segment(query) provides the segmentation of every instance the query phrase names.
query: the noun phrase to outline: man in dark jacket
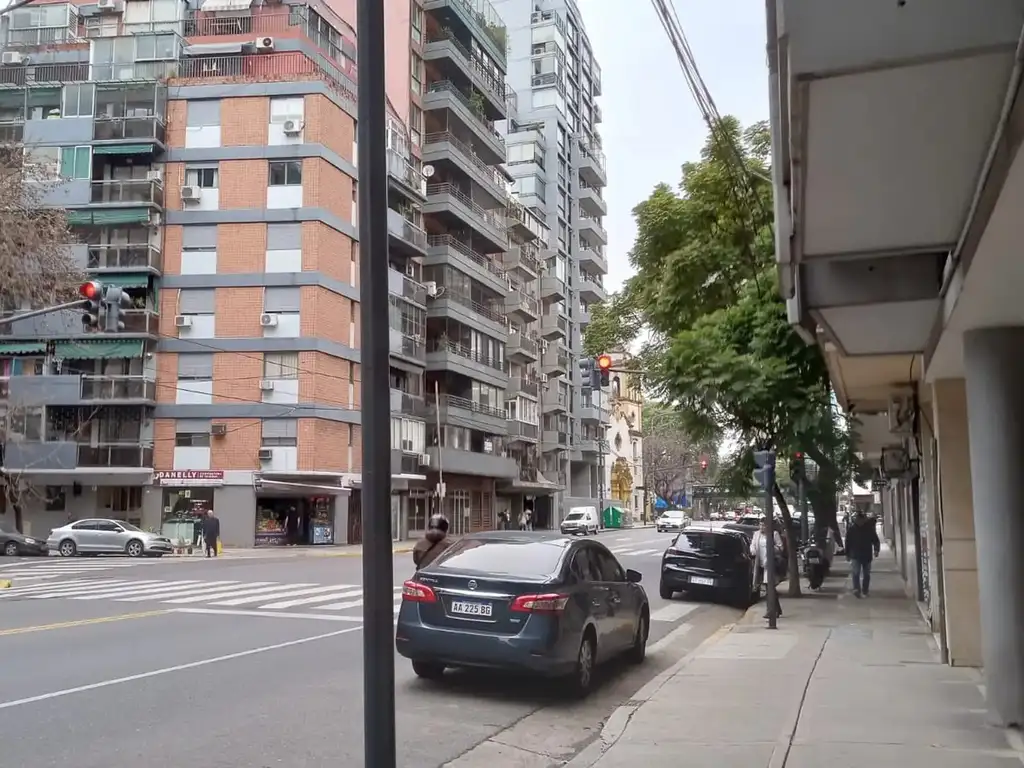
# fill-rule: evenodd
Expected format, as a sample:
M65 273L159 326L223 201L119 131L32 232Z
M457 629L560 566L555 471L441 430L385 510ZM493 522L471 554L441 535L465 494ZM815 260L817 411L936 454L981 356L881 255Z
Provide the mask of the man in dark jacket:
M847 558L851 563L852 585L855 596L859 598L862 596L867 597L869 593L872 561L880 553L880 542L873 520L869 520L863 511L858 511L846 534L846 552Z
M213 510L210 510L202 522L202 533L204 541L206 554L207 558L217 556L217 545L220 534L220 521L214 514Z
M436 514L431 517L423 539L417 542L412 553L414 564L417 569L426 567L445 551L450 543L447 537L449 526L447 519L442 514Z

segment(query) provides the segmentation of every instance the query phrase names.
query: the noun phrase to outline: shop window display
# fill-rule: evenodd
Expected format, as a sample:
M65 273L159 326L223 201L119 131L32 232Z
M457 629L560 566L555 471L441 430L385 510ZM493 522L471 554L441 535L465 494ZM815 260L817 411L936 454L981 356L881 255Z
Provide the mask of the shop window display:
M259 497L257 501L255 544L261 546L308 545L331 544L335 543L334 526L334 497L285 498Z
M201 535L201 521L214 507L214 488L182 488L164 491L161 533L171 539L189 542L194 546L198 546Z

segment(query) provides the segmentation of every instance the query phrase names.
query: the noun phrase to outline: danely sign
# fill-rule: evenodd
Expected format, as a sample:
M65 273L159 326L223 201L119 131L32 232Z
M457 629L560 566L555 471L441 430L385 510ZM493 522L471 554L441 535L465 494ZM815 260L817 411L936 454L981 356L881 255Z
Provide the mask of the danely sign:
M154 479L162 485L173 486L202 485L211 485L223 483L225 473L221 470L172 470L154 472Z

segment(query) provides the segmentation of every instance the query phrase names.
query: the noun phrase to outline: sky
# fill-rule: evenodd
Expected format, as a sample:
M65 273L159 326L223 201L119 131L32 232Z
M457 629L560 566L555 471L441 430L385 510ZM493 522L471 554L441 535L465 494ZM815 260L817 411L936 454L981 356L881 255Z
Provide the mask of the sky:
M608 287L615 290L633 273L627 258L636 234L631 211L636 204L647 198L657 183L679 184L682 163L697 159L708 130L688 90L673 49L650 2L646 0L576 0L602 72L603 94L599 99L605 119L600 128L607 160L608 186L604 193L610 211L604 222L609 235L609 264ZM768 118L765 6L761 0L674 0L676 10L701 74L721 115L735 115L744 125Z

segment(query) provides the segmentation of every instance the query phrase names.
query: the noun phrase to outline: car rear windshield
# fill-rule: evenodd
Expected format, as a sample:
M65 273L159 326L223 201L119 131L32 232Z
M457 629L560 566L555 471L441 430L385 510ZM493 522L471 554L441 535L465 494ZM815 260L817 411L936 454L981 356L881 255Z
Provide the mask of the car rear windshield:
M742 553L742 543L737 537L730 535L717 534L710 532L683 532L677 538L674 545L679 550L704 554L711 554L733 556Z
M470 538L457 541L431 565L431 570L444 571L473 572L479 574L528 579L548 578L556 572L564 550L563 543L555 541L526 541L475 539Z

